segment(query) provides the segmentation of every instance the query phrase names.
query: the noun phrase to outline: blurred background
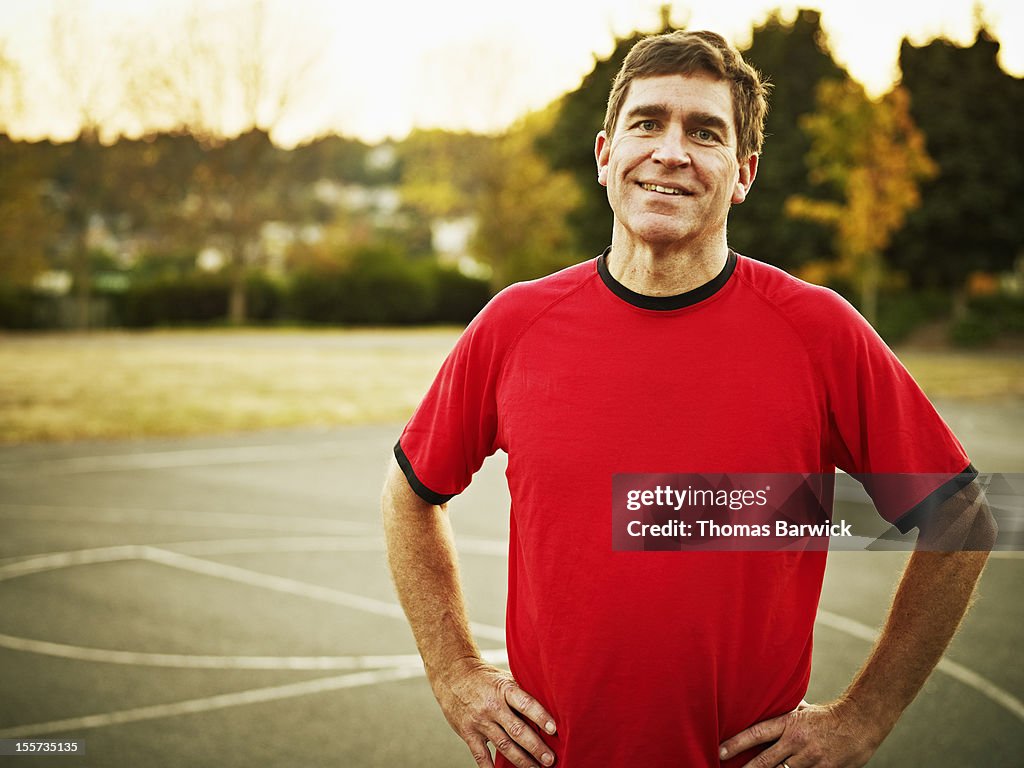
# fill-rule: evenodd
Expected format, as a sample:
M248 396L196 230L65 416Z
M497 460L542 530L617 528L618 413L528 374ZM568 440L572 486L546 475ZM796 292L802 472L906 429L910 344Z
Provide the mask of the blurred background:
M613 75L639 36L673 28L712 28L728 37L774 85L763 156L752 195L729 218L731 247L846 295L895 349L986 472L1024 472L1024 79L1024 10L1010 0L665 3L639 0L405 1L375 4L321 0L4 0L0 5L0 582L0 735L86 734L94 765L324 765L469 764L468 752L446 728L418 674L411 639L395 611L376 521L376 497L391 445L465 323L502 287L596 256L610 240L611 214L594 172L593 145ZM987 593L941 671L875 765L1010 765L1024 750L1024 670L1013 655L1024 623L1018 553L1002 553L986 574ZM821 698L843 689L884 611L899 555L830 563L812 693ZM501 658L507 504L499 466L490 464L468 497L453 504L480 638ZM395 742L385 714L409 731ZM258 730L254 712L281 725ZM298 754L284 732L306 740Z
M610 79L637 35L674 27L714 27L730 37L775 85L763 161L753 197L731 214L730 239L735 249L841 291L895 344L939 322L944 340L979 347L1019 333L1024 206L1020 116L1024 111L1024 13L1012 2L862 3L823 2L818 9L759 2L724 3L716 10L636 2L433 3L225 2L7 1L0 12L0 326L16 330L221 324L406 324L466 321L492 293L511 282L538 276L601 252L610 238L610 211L593 173L592 138L600 127Z

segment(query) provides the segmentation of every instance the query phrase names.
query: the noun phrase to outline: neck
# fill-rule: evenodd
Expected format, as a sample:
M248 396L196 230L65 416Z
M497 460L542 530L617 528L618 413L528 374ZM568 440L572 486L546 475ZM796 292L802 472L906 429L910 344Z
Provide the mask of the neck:
M607 264L610 273L620 284L639 294L650 296L669 296L681 294L699 287L715 278L725 266L729 254L724 233L713 241L672 243L664 245L638 241L616 223L613 230L612 249Z

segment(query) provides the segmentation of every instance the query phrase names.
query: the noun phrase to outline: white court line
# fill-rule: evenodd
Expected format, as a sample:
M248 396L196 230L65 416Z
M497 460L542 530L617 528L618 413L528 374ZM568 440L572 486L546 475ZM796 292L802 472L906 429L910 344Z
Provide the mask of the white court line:
M0 462L0 472L22 472L28 470L59 474L73 474L118 471L151 470L237 464L270 463L340 458L352 455L352 451L339 443L284 445L279 444L179 450L141 453L44 459L28 461Z
M0 634L0 648L80 661L136 666L187 669L225 669L309 671L324 670L361 670L415 666L422 663L418 654L304 657L256 656L228 656L150 653L105 649L70 645Z
M305 597L383 616L405 620L405 613L399 605L335 589L288 578L263 573L177 553L155 547L148 547L145 556L147 560L188 571L284 593ZM505 642L504 629L471 621L470 628L475 635L483 638Z
M355 609L404 621L406 616L398 604L367 597L324 586L250 570L146 545L126 545L43 555L9 564L0 567L0 581L25 575L78 565L95 564L127 560L144 560L192 572ZM504 628L471 621L470 629L481 638L505 642Z
M936 669L975 690L1007 710L1020 720L1024 721L1024 702L1007 691L970 669L943 656L937 664ZM872 644L878 639L879 633L870 627L847 617L825 610L819 610L817 622Z
M148 546L126 546L54 554L0 567L0 578L26 574L68 565L107 562L116 559L141 558L214 576L240 581L244 583L328 601L335 604L350 605L351 598L376 604L372 612L379 608L387 609L386 615L402 614L399 606L294 580L270 576ZM937 669L980 693L1018 718L1024 721L1024 702L972 670L944 657L937 665ZM870 627L841 615L822 609L818 613L817 622L870 643L877 639L877 632ZM474 624L474 631L484 637L487 631L497 636L491 639L504 640L504 631L497 627ZM64 646L82 652L105 653L99 649L83 649L71 646ZM505 654L504 649L489 651L486 655ZM147 711L162 711L158 708L142 708ZM17 641L33 643L22 638L13 638ZM243 542L229 542L235 547ZM110 654L132 653L111 651ZM167 716L158 713L152 717ZM193 542L200 545L208 542Z
M382 552L386 549L383 537L377 536L358 537L354 536L339 537L279 537L272 539L201 540L190 542L161 543L160 548L200 557L215 555L290 552L374 551ZM460 554L475 554L502 557L507 556L508 545L506 541L463 537L456 537L456 548Z
M267 702L418 677L423 674L422 668L413 666L354 673L301 682L152 706L148 706L100 714L54 721L16 726L0 730L0 738L36 736L57 733L72 733L84 730L168 717L201 713L219 709Z
M229 656L150 653L84 647L0 634L0 646L12 650L82 661L173 668L290 670L353 670L414 665L421 663L418 654L346 656L283 657L275 656ZM176 554L144 545L126 545L47 554L0 567L0 581L67 567L130 560L145 560L195 571L195 562L204 563L201 573L237 580L239 570L245 575L244 583L252 584L252 576L267 575L236 568L230 576L210 572L210 566L220 565L182 555L173 562L166 562ZM249 539L185 542L173 545L217 554L266 551L351 550L378 551L383 548L383 540L374 538L350 539L296 538L270 541ZM281 582L287 582L287 594L298 594L315 599L323 599L323 592L308 592L314 584L279 578L279 583L268 588L280 590ZM507 652L501 648L483 650L483 657L493 664L507 664ZM321 587L336 594L328 601L337 604L349 604L340 600L361 597ZM502 628L476 624L478 628L504 639ZM373 601L388 609L401 611L397 605ZM485 545L502 543L476 540ZM360 610L370 610L365 604Z
M144 545L119 545L115 546L42 554L0 566L0 581L72 566L98 564L128 560L145 559L148 547Z
M312 533L358 534L373 532L377 527L368 523L338 519L267 514L128 508L18 504L0 503L0 518L119 524L128 523L185 527L243 529Z
M84 647L0 634L0 648L79 661L136 666L185 669L275 670L290 671L362 670L422 665L419 654L367 655L304 657L300 656L228 656L149 653ZM481 656L491 664L508 665L506 649L484 649Z

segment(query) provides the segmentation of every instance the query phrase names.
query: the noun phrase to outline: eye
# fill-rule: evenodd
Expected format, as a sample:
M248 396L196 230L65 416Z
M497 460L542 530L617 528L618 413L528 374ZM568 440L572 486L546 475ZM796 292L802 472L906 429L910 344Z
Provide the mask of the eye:
M635 126L644 132L652 132L657 129L658 124L656 120L650 119L646 119L638 122Z
M707 129L698 129L693 132L694 137L699 141L709 143L717 142L718 139L716 134Z

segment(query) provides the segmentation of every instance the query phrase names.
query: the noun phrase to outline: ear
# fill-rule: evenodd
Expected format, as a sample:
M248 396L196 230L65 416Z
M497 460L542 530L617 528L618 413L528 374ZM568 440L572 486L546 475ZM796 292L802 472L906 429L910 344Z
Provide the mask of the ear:
M598 182L603 186L607 186L607 172L610 150L610 140L607 136L605 131L603 130L597 134L595 145L595 157L597 165L598 177Z
M733 204L738 204L744 201L752 185L757 172L758 158L757 154L752 154L746 161L740 163L738 177L735 184L731 200Z

